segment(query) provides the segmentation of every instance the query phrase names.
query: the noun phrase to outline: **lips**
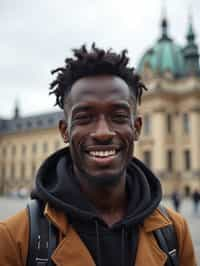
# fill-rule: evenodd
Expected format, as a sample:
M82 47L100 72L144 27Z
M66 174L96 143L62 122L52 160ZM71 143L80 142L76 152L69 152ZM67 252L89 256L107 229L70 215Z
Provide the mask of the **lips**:
M117 152L117 151L113 149L111 150L104 150L106 151L102 150L94 151L90 151L89 154L91 156L103 158L112 156L116 154Z
M119 145L111 146L104 145L102 146L91 146L86 149L86 153L89 160L93 161L95 163L102 165L102 166L105 165L111 164L113 161L117 159L121 150L120 146Z

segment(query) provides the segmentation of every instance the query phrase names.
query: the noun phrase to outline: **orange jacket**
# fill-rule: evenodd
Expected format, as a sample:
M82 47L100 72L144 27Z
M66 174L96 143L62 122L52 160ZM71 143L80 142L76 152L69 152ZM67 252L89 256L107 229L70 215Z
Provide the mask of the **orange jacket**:
M161 266L165 264L167 256L159 247L153 235L152 231L165 226L173 222L176 229L179 246L180 266L193 266L197 265L195 259L194 250L187 224L183 217L172 210L169 209L170 220L166 217L157 209L144 222L143 226L140 227L138 247L135 266ZM62 212L58 212L46 204L44 212L45 214L59 230L59 243L52 255L52 259L57 266L95 266L95 263L86 247L79 237L77 233L67 221L66 217ZM28 214L26 208L14 216L0 223L0 266L26 266L26 262L28 249L29 229Z

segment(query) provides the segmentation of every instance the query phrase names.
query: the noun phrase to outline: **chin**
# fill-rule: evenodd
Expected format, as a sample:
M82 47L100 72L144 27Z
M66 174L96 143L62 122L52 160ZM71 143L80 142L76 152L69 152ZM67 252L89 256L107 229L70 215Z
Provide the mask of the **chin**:
M88 172L85 176L90 184L95 187L113 187L119 184L122 178L123 174L121 171L120 173L114 174L110 174L94 175L90 175Z

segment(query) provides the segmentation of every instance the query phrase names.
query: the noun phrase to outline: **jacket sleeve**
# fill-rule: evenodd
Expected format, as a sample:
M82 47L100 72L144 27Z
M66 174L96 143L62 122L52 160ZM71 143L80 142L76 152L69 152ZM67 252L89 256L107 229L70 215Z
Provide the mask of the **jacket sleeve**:
M26 266L26 262L28 249L28 242L29 230L27 210L24 210L19 213L6 220L7 221L0 222L0 266Z
M192 266L196 266L197 264L193 243L191 237L190 230L189 232L189 227L186 221L181 215L170 209L169 211L170 217L174 223L177 235L179 252L180 264L180 266L188 266L188 265Z

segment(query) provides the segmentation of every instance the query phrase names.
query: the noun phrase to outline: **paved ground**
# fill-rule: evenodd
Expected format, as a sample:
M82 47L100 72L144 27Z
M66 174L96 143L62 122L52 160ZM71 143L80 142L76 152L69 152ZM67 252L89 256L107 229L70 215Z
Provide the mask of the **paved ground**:
M181 212L188 222L190 227L190 229L195 246L196 252L198 259L198 265L200 265L200 229L199 231L200 222L199 224L200 218L200 211L198 216L193 213L192 203L189 200L185 200L182 204ZM0 198L0 220L4 219L11 215L15 213L22 208L26 206L27 200L25 199L16 199L4 198ZM171 206L171 202L170 201L166 201L163 203L167 206Z

